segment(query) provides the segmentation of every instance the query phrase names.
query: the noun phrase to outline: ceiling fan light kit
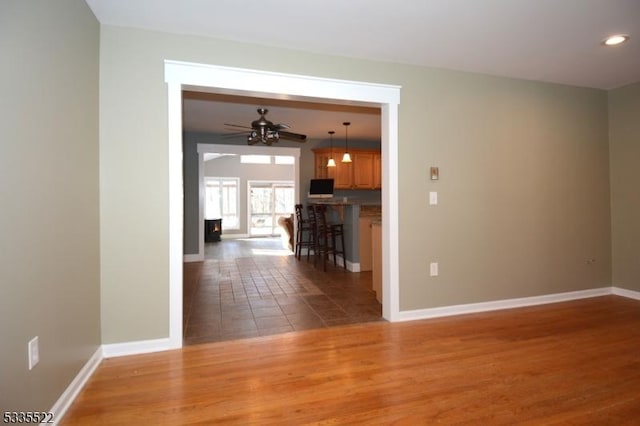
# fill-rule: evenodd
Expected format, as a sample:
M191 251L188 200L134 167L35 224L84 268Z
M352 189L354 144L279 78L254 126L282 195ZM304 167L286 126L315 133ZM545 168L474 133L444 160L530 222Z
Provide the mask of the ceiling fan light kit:
M351 163L352 161L351 157L348 151L348 126L352 123L348 122L342 122L345 127L345 152L341 161L341 162L346 163Z
M326 168L327 167L336 167L336 164L334 159L333 158L333 134L336 132L334 131L329 131L330 139L330 156L328 160Z
M275 124L265 117L269 110L265 108L258 108L257 111L260 115L259 119L252 121L250 127L239 125L225 123L225 125L233 127L245 128L251 130L247 138L247 144L252 145L260 143L270 146L281 139L287 139L302 143L306 141L306 135L285 131L291 126L284 124Z

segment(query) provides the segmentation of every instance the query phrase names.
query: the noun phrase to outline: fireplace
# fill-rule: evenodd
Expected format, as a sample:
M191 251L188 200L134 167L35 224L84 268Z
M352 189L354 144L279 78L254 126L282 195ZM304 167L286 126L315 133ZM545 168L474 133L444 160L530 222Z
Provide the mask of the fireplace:
M205 219L205 225L204 232L205 242L217 242L221 241L222 225L222 219Z

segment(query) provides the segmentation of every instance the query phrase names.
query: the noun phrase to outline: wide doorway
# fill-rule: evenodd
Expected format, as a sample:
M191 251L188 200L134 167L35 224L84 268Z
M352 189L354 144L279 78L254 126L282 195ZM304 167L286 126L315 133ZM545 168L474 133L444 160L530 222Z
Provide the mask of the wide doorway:
M398 285L398 185L397 161L398 153L398 109L400 90L399 86L344 81L258 71L226 68L207 65L166 61L165 68L168 86L169 126L169 174L170 258L169 267L170 285L169 300L170 332L169 347L179 347L182 343L183 297L183 243L184 231L181 211L184 193L182 185L182 120L181 99L183 90L193 88L205 88L213 92L238 94L247 93L273 97L287 96L291 99L327 99L327 94L331 93L330 102L369 104L380 106L382 111L382 135L381 140L383 156L382 169L383 190L382 195L382 205L386 212L382 230L383 264L382 288L384 301L383 315L386 319L395 320L399 314Z

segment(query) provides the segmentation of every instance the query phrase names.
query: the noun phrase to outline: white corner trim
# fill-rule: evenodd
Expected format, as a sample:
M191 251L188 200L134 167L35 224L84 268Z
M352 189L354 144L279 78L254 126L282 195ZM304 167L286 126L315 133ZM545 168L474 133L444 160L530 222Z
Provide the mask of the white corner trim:
M628 298L639 300L640 300L640 292L626 289L617 287L612 287L612 293L615 295L622 296Z
M204 254L185 254L183 257L183 261L186 263L193 262L197 262L204 261Z
M537 296L501 300L493 301L440 307L406 311L401 311L396 321L405 321L434 318L457 315L490 311L554 303L608 295L613 294L612 287L605 287L594 289Z
M54 415L55 423L57 424L67 411L87 382L94 373L96 369L100 364L103 358L103 352L102 347L99 347L81 369L52 407L50 411Z
M175 349L179 346L172 345L171 338L161 338L163 339L158 339L109 344L103 345L103 357L106 358L157 352Z

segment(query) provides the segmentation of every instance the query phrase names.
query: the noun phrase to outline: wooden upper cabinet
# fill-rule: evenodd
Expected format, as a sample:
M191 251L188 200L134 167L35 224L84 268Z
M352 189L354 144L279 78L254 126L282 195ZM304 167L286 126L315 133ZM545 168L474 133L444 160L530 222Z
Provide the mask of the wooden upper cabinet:
M374 189L381 189L382 183L382 174L381 170L382 166L381 161L381 152L378 152L374 154Z
M330 169L330 174L333 174L334 182L334 189L352 189L353 169L353 163L342 163L341 161L344 151L341 151L337 153L334 152L334 159L336 163L336 168L327 168Z
M358 189L374 189L374 152L354 152L352 156L353 160L353 164L355 164L353 176L353 188Z
M315 161L315 178L334 178L334 189L381 189L380 169L380 151L374 150L362 150L354 149L349 151L353 161L352 163L342 163L341 160L344 153L344 149L333 149L333 157L336 163L336 167L327 167L326 164L331 154L330 149L323 148L319 149L314 149Z
M329 157L329 153L315 152L315 172L314 176L318 179L333 178L333 176L329 176L329 170L333 168L326 167Z

